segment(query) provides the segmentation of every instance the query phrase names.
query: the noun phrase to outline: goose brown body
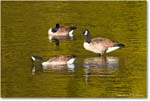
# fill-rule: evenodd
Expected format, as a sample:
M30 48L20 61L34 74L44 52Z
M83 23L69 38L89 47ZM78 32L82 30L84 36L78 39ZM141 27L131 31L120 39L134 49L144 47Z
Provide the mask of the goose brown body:
M51 57L48 61L44 61L42 57L38 56L32 56L33 64L36 59L41 61L41 65L44 66L49 66L56 65L60 65L73 64L74 61L76 57L75 55L59 55L61 56L57 56Z
M50 63L55 62L56 64L56 62L60 64L60 63L65 64L67 64L68 61L74 57L71 55L59 55L61 56L56 56L49 59L47 62L52 62Z
M111 47L112 47L118 44L118 42L107 38L97 37L98 38L94 38L91 40L91 44L98 46L96 45L102 45L104 47L108 47L106 48Z

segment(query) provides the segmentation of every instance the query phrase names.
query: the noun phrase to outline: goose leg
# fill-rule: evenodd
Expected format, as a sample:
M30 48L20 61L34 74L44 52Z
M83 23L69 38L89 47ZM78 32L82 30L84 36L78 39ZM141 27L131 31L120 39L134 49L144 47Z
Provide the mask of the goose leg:
M106 50L102 51L100 54L99 52L99 56L105 56L106 54Z

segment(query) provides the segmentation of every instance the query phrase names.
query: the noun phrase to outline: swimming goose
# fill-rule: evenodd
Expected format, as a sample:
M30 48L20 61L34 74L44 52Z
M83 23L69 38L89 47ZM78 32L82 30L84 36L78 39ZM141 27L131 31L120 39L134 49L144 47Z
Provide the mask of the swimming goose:
M53 37L60 39L64 39L71 38L72 40L73 36L73 32L76 28L77 27L69 26L61 26L58 24L56 24L54 28L50 28L48 31L48 37L50 41L51 41Z
M126 45L119 43L116 41L106 38L99 37L92 39L90 37L90 32L87 30L86 29L83 33L86 37L86 39L83 46L84 46L85 49L92 52L100 54L99 55L99 56L104 55L102 54L108 53L123 47Z
M33 63L32 63L34 66L34 61L37 60L38 60L42 63L40 64L45 67L48 66L60 65L73 64L73 63L75 60L76 56L74 55L61 55L59 56L51 57L48 61L44 61L44 59L42 57L38 56L32 56L31 58Z

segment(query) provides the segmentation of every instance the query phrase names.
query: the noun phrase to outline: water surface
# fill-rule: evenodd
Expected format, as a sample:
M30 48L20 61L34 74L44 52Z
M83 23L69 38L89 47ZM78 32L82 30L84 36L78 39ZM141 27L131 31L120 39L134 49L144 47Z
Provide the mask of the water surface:
M146 58L146 2L82 2L32 2L5 2L3 1L1 5L2 7L1 15L2 21L1 39L2 61L1 71L2 97L83 97L106 98L114 98L118 97L129 98L145 98L146 96ZM83 44L85 37L80 35L84 29L88 29L91 33L92 38L100 36L110 38L118 41L124 43L126 47L110 53L105 57L98 57L98 55L83 49ZM55 55L61 55L64 54L73 54L78 55L73 68L69 68L66 66L58 68L47 68L43 71L40 69L37 62L35 74L31 72L32 65L31 60L31 55L37 55L41 56L46 60ZM47 32L50 27L55 25L56 23L60 23L62 25L72 25L77 27L77 29L74 33L74 40L61 41L60 48L56 47L54 43L50 43L48 39Z

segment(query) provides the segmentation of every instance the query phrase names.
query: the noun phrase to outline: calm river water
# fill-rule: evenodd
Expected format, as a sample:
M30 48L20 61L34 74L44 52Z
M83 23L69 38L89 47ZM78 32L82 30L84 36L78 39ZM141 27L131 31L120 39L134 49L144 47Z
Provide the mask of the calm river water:
M36 2L32 1L28 2L27 1L21 2L12 2L2 2L1 5L2 8L1 13L1 49L2 53L1 58L1 71L2 97L54 97L93 98L138 98L146 98L147 86L146 49L146 2L100 2L96 1L92 2L86 1L88 2L66 2ZM100 36L113 39L125 44L126 47L110 53L105 57L98 57L98 55L87 51L83 48L83 43L86 38L80 34L87 28L91 33L92 38ZM78 56L74 64L74 68L68 68L67 66L61 67L57 67L54 69L49 69L42 71L39 69L37 61L36 71L34 74L30 71L32 67L31 62L31 55L37 55L41 56L46 60L53 56L64 54L74 54ZM55 25L56 23L60 23L62 25L70 25L78 27L74 34L74 40L64 40L60 42L60 47L56 47L54 43L49 42L47 33L49 28Z

